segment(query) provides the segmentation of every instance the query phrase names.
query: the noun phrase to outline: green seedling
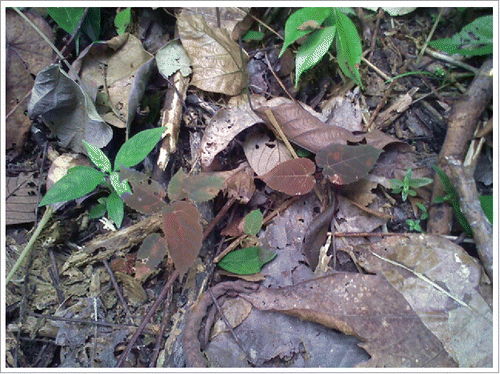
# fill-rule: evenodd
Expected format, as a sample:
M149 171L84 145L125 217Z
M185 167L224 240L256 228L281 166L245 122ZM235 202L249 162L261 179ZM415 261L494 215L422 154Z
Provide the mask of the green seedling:
M40 206L73 200L86 195L102 184L108 187L111 192L107 197L101 198L98 207L92 211L92 216L96 217L106 210L110 219L120 228L124 213L124 203L120 196L126 192L132 193L127 181L120 182L119 171L121 167L132 167L144 160L161 138L164 128L155 128L138 133L122 145L115 159L113 168L107 156L97 147L87 142L83 141L90 159L99 170L85 166L77 166L69 169L67 174L58 181L54 185L46 194L38 206Z
M131 21L131 8L127 7L116 15L114 20L114 24L117 31L118 35L120 35L124 34Z
M417 203L418 208L422 211L421 217L414 220L410 219L406 221L409 227L409 229L414 231L421 232L423 231L421 226L420 225L421 221L422 221L428 218L428 213L426 208L423 204L419 203Z
M253 246L235 250L227 254L218 264L221 268L230 272L241 275L249 275L257 273L261 270L262 266L273 259L276 255L276 253L261 247ZM245 233L250 236L256 236L262 227L263 217L262 213L258 209L251 212L245 217L244 222Z
M412 178L412 170L413 169L409 168L406 173L403 181L396 179L390 179L391 185L393 189L392 193L397 194L401 193L403 202L407 200L408 195L413 196L418 195L414 189L422 187L429 184L433 182L433 180L429 178Z
M446 192L446 196L438 196L435 198L434 203L449 203L453 208L456 217L458 221L464 230L469 236L473 236L472 230L465 216L461 210L458 193L453 186L449 178L444 171L435 165L432 166L440 178L442 184L445 192Z
M363 88L357 65L361 62L362 54L361 40L355 26L345 13L353 13L351 9L319 7L306 7L298 10L289 17L285 26L285 40L280 55L284 53L287 47L299 39L308 35L306 41L299 47L296 57L296 87L300 77L304 72L317 64L329 50L335 40L336 44L337 62L345 75L354 80Z

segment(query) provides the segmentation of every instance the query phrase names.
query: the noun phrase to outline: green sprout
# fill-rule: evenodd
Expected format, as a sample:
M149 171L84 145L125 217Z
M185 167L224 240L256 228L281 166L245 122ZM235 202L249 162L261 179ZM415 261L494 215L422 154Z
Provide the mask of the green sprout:
M401 193L403 202L407 200L408 195L413 196L418 195L414 189L422 187L429 184L433 182L433 180L429 178L412 178L412 170L413 169L409 168L406 173L403 181L396 179L390 179L392 189L393 189L392 193L397 194Z

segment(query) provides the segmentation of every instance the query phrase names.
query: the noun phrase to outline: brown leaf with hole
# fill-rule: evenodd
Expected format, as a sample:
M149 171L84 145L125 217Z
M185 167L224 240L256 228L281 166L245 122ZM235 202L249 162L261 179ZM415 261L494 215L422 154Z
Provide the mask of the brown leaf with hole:
M271 188L292 196L306 194L311 191L315 184L315 178L311 175L315 172L316 168L315 164L310 160L306 158L299 158L286 161L278 165L266 174L260 177Z
M21 102L34 86L34 78L41 70L52 63L54 52L41 36L24 20L13 9L6 9L5 17L6 55L6 89L5 93L6 113L13 111L6 119L6 149L10 148L14 145L18 147L22 146L23 139L31 126L31 122L26 114L28 101ZM39 15L29 12L23 13L33 22L50 41L54 41L52 30L46 21Z
M323 167L323 173L328 176L331 182L338 185L344 185L358 181L366 175L373 167L382 151L370 145L358 145L354 146L335 144L332 143L320 151L316 154L316 161L319 167Z
M189 56L193 64L193 75L191 84L205 91L222 93L228 95L236 95L240 93L245 86L245 81L243 72L243 68L248 60L247 53L243 51L243 62L239 45L231 39L229 32L226 30L211 27L201 15L193 14L183 11L177 17L177 25L181 41Z
M163 187L156 181L152 179L145 174L129 168L122 168L120 171L120 182L127 180L130 184L132 186L133 194L126 192L121 195L121 197L127 205L139 212L146 214L153 214L162 210L166 205L164 199L167 193Z
M323 148L332 143L339 144L345 144L348 142L358 142L362 140L363 136L355 135L349 131L338 126L329 126L310 113L297 103L293 102L290 102L270 107L266 105L257 108L256 110L269 127L274 131L272 124L266 113L266 108L270 109L277 122L281 127L288 140L314 153L316 153Z
M405 299L383 276L352 273L340 273L315 279L284 288L263 288L252 294L240 294L241 297L249 301L257 308L261 310L275 311L298 317L303 320L312 321L337 330L349 335L354 335L364 341L359 345L370 354L371 359L358 366L377 367L456 367L457 365L443 347L442 343L424 325Z
M203 231L200 221L200 214L196 207L190 203L185 201L178 201L171 205L167 205L162 211L163 217L163 231L168 245L169 253L181 279L187 270L195 261L201 248Z

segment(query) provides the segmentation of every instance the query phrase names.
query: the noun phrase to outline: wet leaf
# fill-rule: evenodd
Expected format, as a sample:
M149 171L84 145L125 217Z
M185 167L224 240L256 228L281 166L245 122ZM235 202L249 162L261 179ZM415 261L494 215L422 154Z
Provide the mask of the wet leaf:
M144 214L152 214L161 211L166 205L164 199L166 195L166 191L157 181L153 180L145 174L128 168L122 168L119 174L121 183L126 179L132 186L133 190L132 194L127 192L122 194L121 197L128 206Z
M232 251L225 256L222 260L218 262L219 267L225 270L236 274L247 275L258 273L264 264L272 260L276 255L276 253L260 247L248 247Z
M173 261L176 268L179 272L181 278L187 270L194 262L202 245L202 237L203 231L200 222L200 213L193 204L183 201L179 201L167 206L162 210L163 220L163 231L168 245L169 253Z
M240 294L241 297L249 301L258 309L279 312L298 317L303 320L315 322L340 331L348 335L353 335L363 340L360 346L370 354L371 359L357 366L376 367L453 367L457 365L444 349L442 344L424 325L405 299L383 276L352 273L340 273L315 279L284 288L263 288L251 294Z
M349 131L340 127L327 125L300 106L297 102L289 102L273 106L269 106L273 114L288 140L314 153L316 153L331 143L342 144L349 142L359 142L364 137L354 135ZM266 106L260 106L256 110L273 131L272 125L266 113ZM273 105L269 102L268 105Z
M230 38L229 32L223 29L214 28L209 25L201 15L191 14L187 12L181 12L177 18L177 25L181 41L189 56L193 65L193 75L191 84L205 91L223 93L227 95L238 95L246 85L242 69L248 61L248 57L244 51L243 54L244 62L242 58L239 45Z
M6 47L5 56L6 82L5 93L6 113L9 113L17 107L6 119L5 127L6 135L6 148L8 149L15 145L22 146L24 137L31 126L31 122L26 114L28 103L27 99L21 102L30 91L34 84L33 76L37 75L40 71L52 63L54 56L54 52L42 37L12 9L5 9L5 29ZM40 16L30 12L23 13L33 22L50 41L54 41L52 30L46 21Z
M138 251L135 267L135 279L139 280L151 272L160 264L167 253L168 249L167 242L159 233L152 233L145 238Z
M318 166L323 168L323 173L328 176L331 182L338 185L343 185L355 182L364 177L373 167L382 151L369 145L362 145L352 146L335 144L331 144L317 153L316 160Z
M270 171L276 166L281 163L293 159L290 153L283 142L276 139L272 140L267 132L257 131L247 137L243 146L246 157L250 165L258 176L264 175Z
M85 149L82 140L86 140L91 144L99 148L105 147L111 139L113 134L111 129L98 114L91 100L78 84L73 81L59 66L54 64L49 66L37 75L28 107L30 118L42 117L43 121L58 138L63 147L72 149L76 152L85 154Z
M283 162L266 174L260 177L265 182L272 188L280 192L282 192L292 196L306 194L311 191L315 184L315 180L312 175L316 169L315 164L310 160L306 158L299 158Z
M245 233L248 235L257 235L262 227L263 217L262 213L260 210L256 209L248 214L245 218L244 221Z

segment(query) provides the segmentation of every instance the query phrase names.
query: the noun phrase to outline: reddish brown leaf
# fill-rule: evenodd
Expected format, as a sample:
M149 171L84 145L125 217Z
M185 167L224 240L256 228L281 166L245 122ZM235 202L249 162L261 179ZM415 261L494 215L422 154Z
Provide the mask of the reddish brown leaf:
M332 143L341 144L345 144L348 142L358 142L363 139L363 136L356 136L349 131L338 126L333 126L327 125L303 108L298 104L294 102L290 102L269 108L288 139L292 142L310 151L315 153ZM270 120L266 113L267 106L262 106L256 109L256 110L272 130L274 130Z
M144 174L128 168L123 168L120 172L120 181L128 180L133 190L133 194L127 193L123 193L121 196L127 205L136 210L144 214L152 214L160 211L166 204L164 200L163 200L167 193L161 185Z
M145 238L138 252L135 267L135 279L138 280L152 271L159 265L167 253L168 246L166 240L157 233L152 233Z
M200 214L196 207L190 203L185 201L178 201L171 205L167 205L162 211L163 217L163 231L168 245L169 253L181 277L194 262L202 245L202 237L203 231L200 222Z
M316 161L319 167L323 167L323 173L328 176L331 182L338 185L343 185L355 182L359 180L366 175L373 167L382 151L370 145L362 145L352 146L336 144L331 144L318 152L316 156Z
M311 191L315 184L315 180L312 174L316 170L315 165L312 161L306 158L299 158L297 159L289 160L282 163L273 168L270 172L260 177L265 182L272 188L276 190L292 196L305 194Z

